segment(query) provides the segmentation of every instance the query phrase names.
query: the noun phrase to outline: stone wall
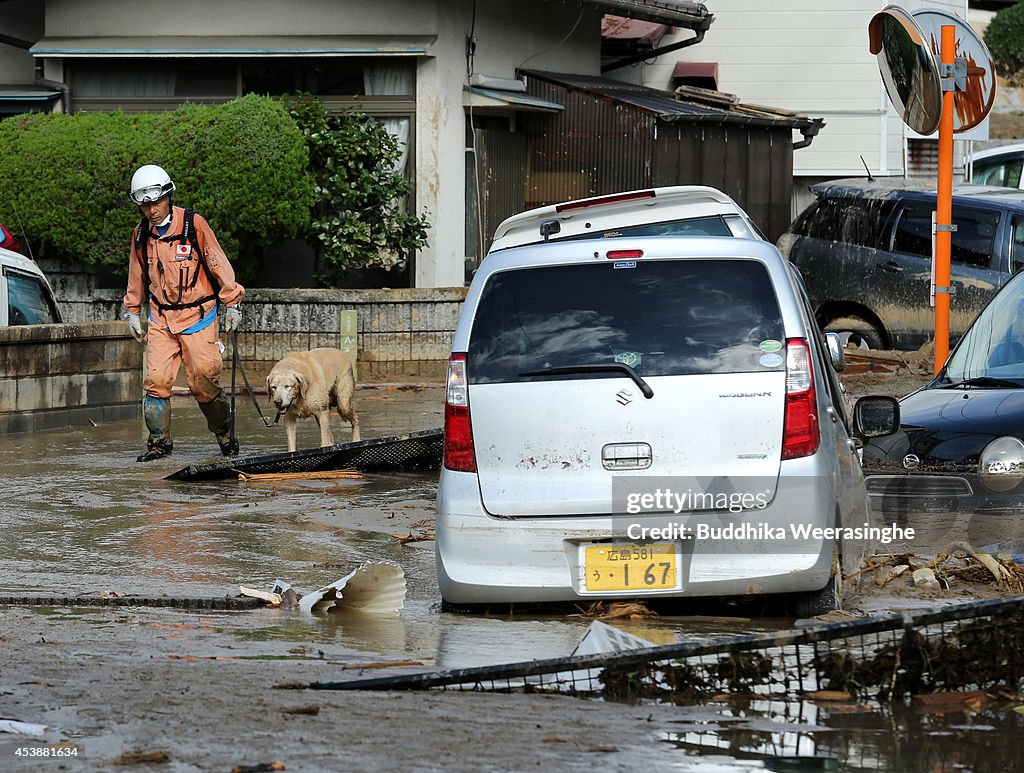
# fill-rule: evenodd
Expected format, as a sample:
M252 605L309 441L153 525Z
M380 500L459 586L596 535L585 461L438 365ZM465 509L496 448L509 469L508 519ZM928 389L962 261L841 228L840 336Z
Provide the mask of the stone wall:
M77 324L17 326L0 328L0 433L24 432L87 424L90 420L105 423L139 416L142 390L142 348L127 334L123 322L94 322Z
M452 337L466 292L465 287L351 290L337 289L248 289L243 306L244 315L238 339L240 360L254 387L261 382L274 363L288 352L326 346L344 348L342 338L342 311L357 312L356 343L358 350L357 370L360 381L398 380L407 377L440 379L444 376ZM95 289L86 297L69 298L68 292L56 293L66 322L87 322L118 319L123 290ZM230 368L229 350L225 355L225 368Z

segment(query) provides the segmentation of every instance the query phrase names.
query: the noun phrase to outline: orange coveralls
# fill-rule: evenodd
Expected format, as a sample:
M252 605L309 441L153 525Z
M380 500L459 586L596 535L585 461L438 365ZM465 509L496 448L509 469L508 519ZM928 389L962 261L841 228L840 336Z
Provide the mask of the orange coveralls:
M147 247L150 302L146 354L147 373L144 382L144 391L153 398L169 398L180 366L184 361L189 388L200 404L210 403L220 394L219 380L222 368L222 356L219 344L219 326L217 320L200 331L188 334L182 333L203 319L215 303L211 273L219 286L218 299L226 305L236 305L244 296L244 288L236 282L234 271L205 218L196 213L194 220L196 236L205 261L205 269L188 242L177 238L165 240L182 234L185 216L183 208L174 205L170 225L163 238L152 227ZM127 290L123 302L128 311L138 314L144 301L145 285L140 256L136 246L139 225L132 237ZM160 307L192 304L203 299L210 299L199 305L169 309Z

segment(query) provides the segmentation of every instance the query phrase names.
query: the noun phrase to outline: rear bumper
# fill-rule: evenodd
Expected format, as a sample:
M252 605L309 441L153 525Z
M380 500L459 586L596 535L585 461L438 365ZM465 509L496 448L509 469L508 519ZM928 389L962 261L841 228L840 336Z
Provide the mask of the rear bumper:
M793 538L791 526L795 521L821 527L833 527L834 505L826 485L787 492L782 486L768 508L737 513L713 511L675 515L544 517L508 519L491 517L481 508L476 475L443 470L439 489L436 546L438 580L442 597L452 603L509 603L587 600L620 597L696 597L813 591L824 587L830 577L836 540L829 538ZM677 543L682 588L669 590L586 592L580 545L595 541L634 542L625 535L630 521L648 529L670 530L681 537L667 540L660 535L653 541ZM730 525L745 535L734 539L721 530ZM708 537L697 538L702 526Z

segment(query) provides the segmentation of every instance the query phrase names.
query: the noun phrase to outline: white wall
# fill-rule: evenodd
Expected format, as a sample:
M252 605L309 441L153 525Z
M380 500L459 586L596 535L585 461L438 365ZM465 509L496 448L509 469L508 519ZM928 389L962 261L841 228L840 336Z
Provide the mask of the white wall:
M875 58L868 49L867 27L871 17L889 3L879 0L776 0L770 4L759 0L708 0L707 4L715 19L702 43L665 56L645 68L644 83L657 88L671 88L671 75L677 61L716 61L719 65L719 88L752 103L787 109L825 119L826 126L809 147L794 152L794 176L831 177L865 174L861 155L875 174L903 174L904 125L888 103ZM967 0L903 0L900 4L911 11L924 7L940 8L966 17ZM663 44L693 35L685 31L665 40Z
M430 34L436 32L438 6L463 5L458 2L403 0L214 0L179 0L150 3L133 0L46 0L46 36L141 36L152 35L213 36L253 35Z

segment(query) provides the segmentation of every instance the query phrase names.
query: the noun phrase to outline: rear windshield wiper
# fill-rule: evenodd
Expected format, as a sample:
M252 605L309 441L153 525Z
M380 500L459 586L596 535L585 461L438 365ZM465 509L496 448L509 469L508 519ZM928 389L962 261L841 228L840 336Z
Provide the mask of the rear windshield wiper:
M981 387L1004 388L1019 388L1024 385L1024 381L1018 380L1013 380L984 376L979 376L943 385L943 388L958 388Z
M645 398L649 399L653 397L653 390L650 386L634 368L623 363L604 363L600 364L585 364L570 366L559 366L519 373L520 377L592 373L614 372L622 373L628 376L637 384Z

